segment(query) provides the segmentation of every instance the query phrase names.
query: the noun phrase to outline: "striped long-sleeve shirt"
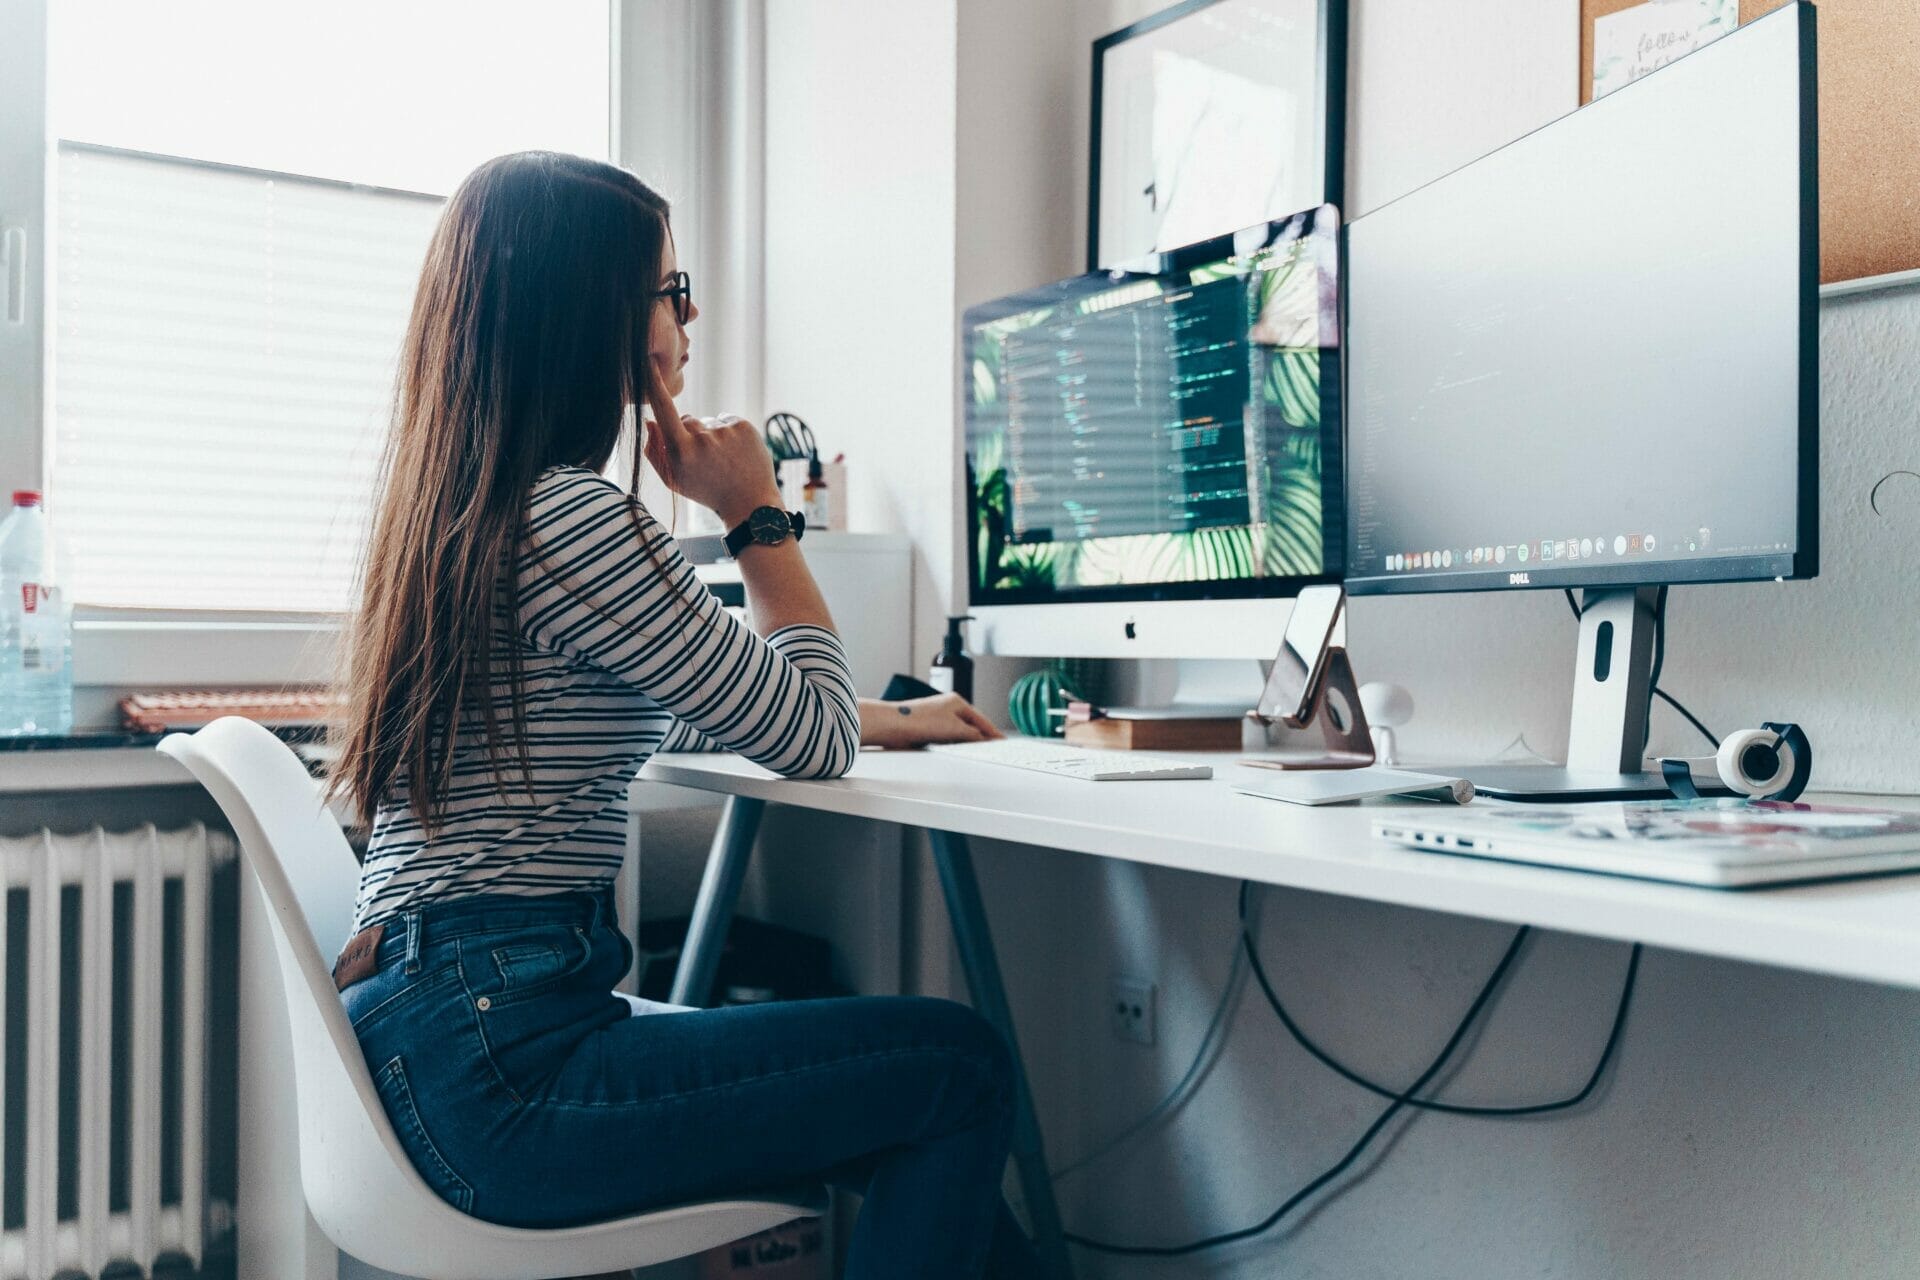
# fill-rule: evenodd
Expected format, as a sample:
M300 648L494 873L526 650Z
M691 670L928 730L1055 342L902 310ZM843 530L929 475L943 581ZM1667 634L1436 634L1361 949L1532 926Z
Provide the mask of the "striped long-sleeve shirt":
M376 814L359 887L355 928L377 923L416 905L482 893L543 894L594 887L617 872L626 842L626 785L654 751L726 747L786 776L838 776L851 766L859 743L858 705L843 650L833 632L810 624L785 627L763 640L729 614L696 577L664 530L616 485L582 468L550 468L535 480L515 570L521 596L518 620L497 617L492 693L504 723L511 703L504 646L517 645L522 658L531 791L509 749L501 794L477 724L462 729L453 742L452 782L436 833L428 839L400 784Z

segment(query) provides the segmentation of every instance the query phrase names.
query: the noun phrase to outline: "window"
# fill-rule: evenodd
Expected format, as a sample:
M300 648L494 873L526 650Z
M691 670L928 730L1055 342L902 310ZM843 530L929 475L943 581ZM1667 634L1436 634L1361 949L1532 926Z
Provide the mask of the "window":
M58 154L53 382L48 484L74 598L96 606L326 612L347 603L399 343L422 257L441 199L61 142Z
M48 5L47 124L54 148L46 293L45 481L74 599L84 607L323 614L347 608L374 469L388 418L395 356L425 244L445 196L475 163L502 152L536 147L608 155L612 26L605 2L536 6L492 0L270 5L230 0L167 4L64 0Z

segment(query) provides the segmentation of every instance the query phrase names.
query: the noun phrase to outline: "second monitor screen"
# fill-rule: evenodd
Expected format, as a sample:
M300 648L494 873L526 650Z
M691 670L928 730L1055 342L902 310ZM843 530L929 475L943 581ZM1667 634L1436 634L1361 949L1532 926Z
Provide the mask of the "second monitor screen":
M963 323L972 603L982 604L1131 598L1216 598L1290 593L1300 583L1338 576L1341 529L1337 213L1329 206L1150 259L1140 269L1093 273L970 309Z

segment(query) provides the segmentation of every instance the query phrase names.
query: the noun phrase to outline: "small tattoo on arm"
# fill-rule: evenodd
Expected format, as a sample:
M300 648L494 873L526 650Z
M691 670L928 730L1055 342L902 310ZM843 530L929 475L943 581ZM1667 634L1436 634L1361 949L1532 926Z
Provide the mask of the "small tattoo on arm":
M911 708L905 705L900 705L897 710L901 716L910 716L912 712Z

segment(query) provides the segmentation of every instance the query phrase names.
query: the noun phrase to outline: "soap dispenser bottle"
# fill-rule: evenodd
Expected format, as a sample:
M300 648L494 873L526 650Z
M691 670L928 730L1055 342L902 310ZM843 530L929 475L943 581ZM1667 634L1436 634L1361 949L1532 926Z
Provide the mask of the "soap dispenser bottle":
M964 648L963 623L972 619L969 615L949 617L946 635L941 649L931 660L927 682L938 691L957 693L968 701L972 701L974 661Z

